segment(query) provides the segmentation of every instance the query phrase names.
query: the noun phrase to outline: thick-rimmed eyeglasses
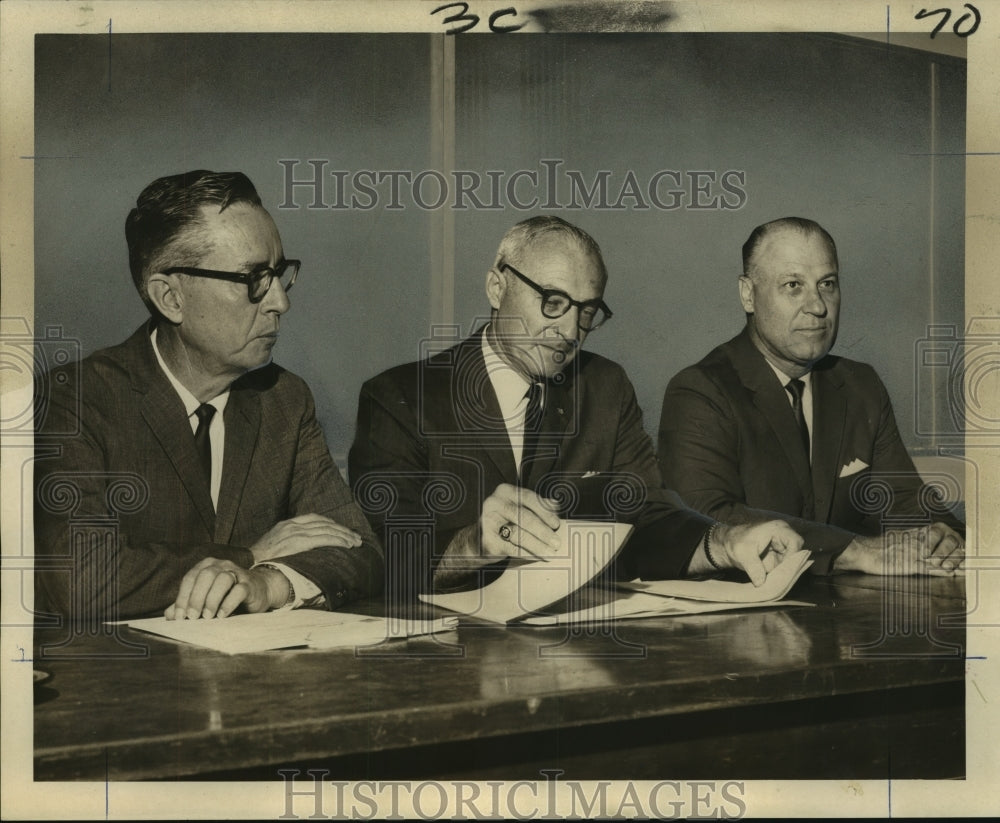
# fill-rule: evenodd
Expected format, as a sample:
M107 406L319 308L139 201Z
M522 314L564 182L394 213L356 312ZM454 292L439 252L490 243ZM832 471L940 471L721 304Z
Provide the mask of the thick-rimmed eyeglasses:
M508 270L538 293L541 298L541 310L543 315L550 319L557 319L567 314L572 307L578 307L578 326L582 331L594 331L612 317L613 313L601 299L578 301L573 299L563 291L543 288L508 263L502 263L499 267L500 271Z
M184 274L192 276L224 280L246 284L250 303L259 303L268 292L275 277L279 280L285 292L290 291L295 282L301 264L300 260L286 259L278 263L275 268L265 267L246 273L240 273L211 270L194 267L173 267L165 270L163 274Z

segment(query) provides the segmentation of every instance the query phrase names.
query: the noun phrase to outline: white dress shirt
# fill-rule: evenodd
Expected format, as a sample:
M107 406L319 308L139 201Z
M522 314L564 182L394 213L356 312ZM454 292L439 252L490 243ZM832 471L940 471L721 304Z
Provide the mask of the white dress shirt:
M229 398L229 389L208 401L216 410L209 427L209 433L211 453L211 476L210 489L213 508L217 509L219 493L221 486L225 439L224 411ZM294 590L294 600L284 605L288 608L295 608L308 601L314 606L313 600L323 595L318 586L306 577L278 562L268 561L254 564L253 568L262 565L275 569L285 576ZM192 429L192 434L196 433L198 422L196 411L201 404L197 399L173 374L163 359L157 345L157 330L155 327L150 336L154 352L158 363L168 380L182 401Z
M513 452L516 468L520 471L524 442L524 425L528 402L527 393L531 384L519 373L502 360L489 341L488 337L489 327L482 334L482 350L488 375L497 397Z
M229 389L206 402L216 409L209 428L211 455L211 477L210 488L213 507L217 509L219 492L221 487L222 467L224 454L225 436L224 412L229 396ZM150 335L155 356L162 370L184 405L193 433L197 431L198 421L196 410L202 405L198 400L174 375L164 361L157 345L157 330L155 327Z

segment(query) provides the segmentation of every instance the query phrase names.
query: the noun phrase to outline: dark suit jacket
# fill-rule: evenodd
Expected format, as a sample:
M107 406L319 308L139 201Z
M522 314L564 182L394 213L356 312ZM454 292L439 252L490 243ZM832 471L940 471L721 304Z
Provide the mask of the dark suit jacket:
M349 458L349 475L358 500L381 535L388 522L433 523L433 538L425 568L415 570L419 587L428 585L429 571L458 530L478 522L483 501L502 483L518 485L518 476L509 437L482 357L481 331L457 345L428 359L390 369L365 383L360 395L356 436ZM663 489L651 442L642 425L641 414L630 382L620 365L584 351L548 386L540 441L523 486L567 501L562 514L636 522L637 530L626 547L621 574L648 578L681 576L694 550L712 521L684 507L675 493ZM582 479L587 472L600 473L589 480Z
M811 467L802 446L787 393L746 331L717 348L697 364L677 373L665 391L659 431L659 463L666 483L677 490L688 505L728 523L749 522L778 517L789 522L805 538L805 548L819 553L814 568L822 573L857 534L878 534L881 528L878 494L865 496L862 484L876 474L890 492L892 514L909 513L927 522L928 513L919 500L922 483L900 438L886 389L871 365L834 356L823 357L812 369L813 411ZM961 524L942 510L933 518L961 528ZM841 476L856 460L868 465L866 469Z
M254 562L249 547L279 521L310 512L321 513L360 533L364 542L360 548L321 548L277 560L317 583L331 609L380 590L383 568L381 548L331 458L315 414L311 392L300 378L273 364L244 375L232 385L226 409L224 463L217 513L213 509L208 484L200 470L190 425L181 400L158 365L149 336L152 326L147 323L124 343L52 371L36 403L35 525L40 587L49 607L74 617L110 615L116 607L119 618L161 613L175 598L182 576L204 557L225 558L247 568ZM110 528L119 532L118 551L95 552L83 535Z

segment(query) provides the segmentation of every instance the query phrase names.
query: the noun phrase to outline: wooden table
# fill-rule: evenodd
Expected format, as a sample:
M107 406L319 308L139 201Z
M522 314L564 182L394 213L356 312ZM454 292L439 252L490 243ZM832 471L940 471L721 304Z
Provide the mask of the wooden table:
M124 647L113 637L77 637L65 648L41 648L66 636L65 630L36 631L35 665L53 677L35 690L35 780L240 779L279 780L278 768L329 769L330 779L542 779L540 769L561 769L564 779L788 779L940 778L964 776L964 586L962 578L883 578L849 575L823 579L804 576L788 597L815 603L695 616L625 620L587 632L555 628L507 628L468 622L448 634L394 642L371 651L302 649L230 656L122 629L122 639L139 647ZM76 659L49 658L53 652L91 655Z

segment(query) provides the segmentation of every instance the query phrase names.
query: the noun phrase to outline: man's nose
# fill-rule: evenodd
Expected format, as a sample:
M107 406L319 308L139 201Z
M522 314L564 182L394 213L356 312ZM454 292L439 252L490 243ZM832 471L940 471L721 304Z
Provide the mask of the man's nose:
M817 316L825 316L828 310L827 305L817 286L807 292L805 305L804 306L804 311Z
M556 328L561 337L567 340L577 340L581 339L581 330L579 327L580 311L580 307L576 306L571 306L567 312L562 317L558 318Z
M280 280L276 276L272 281L270 286L262 301L262 307L264 311L273 312L281 315L288 311L290 307L290 301L284 288Z

